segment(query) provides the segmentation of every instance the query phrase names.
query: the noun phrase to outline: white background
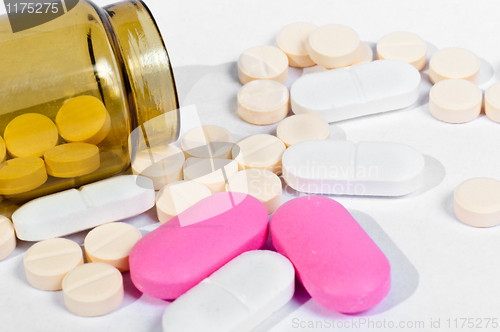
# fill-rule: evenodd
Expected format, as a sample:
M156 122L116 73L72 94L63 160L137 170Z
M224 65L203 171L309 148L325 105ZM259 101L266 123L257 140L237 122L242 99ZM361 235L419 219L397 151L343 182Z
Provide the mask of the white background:
M395 199L348 197L336 198L351 211L361 211L380 227L418 272L418 287L409 298L379 313L368 313L371 321L425 321L425 330L430 330L430 320L441 319L441 330L456 330L446 328L448 319L473 318L475 326L480 318L500 318L500 228L478 229L467 226L457 221L452 212L452 194L457 185L468 178L484 176L500 179L500 125L483 116L467 124L453 125L439 122L430 115L424 94L417 107L343 122L331 126L333 138L361 141L394 141L411 145L432 160L427 189L415 195ZM362 41L374 43L385 34L395 31L409 31L422 36L432 50L455 46L467 48L482 58L482 74L480 88L484 90L499 79L500 61L500 47L498 43L500 2L494 0L488 1L384 1L380 0L350 1L171 1L149 0L148 4L157 21L168 49L179 86L179 93L183 106L196 105L202 124L223 124L237 137L263 132L274 133L276 126L258 127L246 124L235 116L234 99L239 86L235 80L234 63L242 51L255 45L274 45L277 32L286 24L301 21L322 25L332 23L344 24L356 30ZM27 284L22 265L22 254L31 244L23 243L12 257L0 263L0 331L161 331L161 316L168 303L141 295L130 285L129 276L125 275L127 293L125 301L120 309L106 316L94 318L82 318L69 313L64 306L61 292L45 292L34 289ZM311 300L301 307L306 298L300 298L263 324L257 331L322 331L322 329L293 329L292 319L358 319L337 314L321 308ZM146 230L154 228L154 210L127 221ZM192 125L192 118L183 118L183 131ZM106 5L115 1L95 1L99 5ZM84 235L80 234L71 238L81 242ZM427 89L424 72L423 90ZM285 199L293 198L293 194L287 194ZM292 76L302 74L292 70ZM465 326L462 331L474 330Z

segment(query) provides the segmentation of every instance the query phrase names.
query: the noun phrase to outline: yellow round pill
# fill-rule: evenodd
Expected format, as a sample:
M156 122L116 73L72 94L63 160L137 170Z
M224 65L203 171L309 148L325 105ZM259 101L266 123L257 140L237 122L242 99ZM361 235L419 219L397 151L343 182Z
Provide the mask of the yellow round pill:
M57 146L46 151L44 157L47 173L52 176L62 178L68 178L80 176L88 174L98 169L100 165L99 150L96 145L85 143L68 143Z
M0 137L0 163L4 162L6 159L6 146L4 141L2 137Z
M61 108L58 112L55 120L59 133L64 140L68 142L78 142L96 144L100 143L106 137L109 132L111 124L110 116L104 104L98 99L92 96L80 96L68 100Z
M41 158L33 157L21 157L19 158L11 159L1 164L0 165L0 194L7 195L12 195L22 193L37 188L46 182L47 178L47 174L44 162Z
M26 113L15 118L5 127L4 138L7 150L10 156L15 157L42 157L45 151L57 145L58 141L58 134L57 129L53 122L47 117L43 115L35 113Z

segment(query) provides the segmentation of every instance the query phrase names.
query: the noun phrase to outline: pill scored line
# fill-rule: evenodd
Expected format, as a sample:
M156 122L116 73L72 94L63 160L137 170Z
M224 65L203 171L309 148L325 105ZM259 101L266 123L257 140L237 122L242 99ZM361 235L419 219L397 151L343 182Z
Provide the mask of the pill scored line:
M224 287L221 285L222 284L211 282L210 277L205 279L200 282L201 284L205 284L212 285L217 288L221 290L237 300L237 301L241 303L244 308L250 313L255 312L255 310L252 310L242 298L236 295L235 294Z
M105 278L114 274L116 274L117 270L113 269L108 269L105 271L103 271L85 279L75 282L71 286L71 287L65 289L66 293L70 293L82 287L100 280Z
M119 238L126 234L130 232L135 232L135 228L128 228L126 229L122 229L111 236L106 238L95 246L96 247L91 250L95 253L99 252L101 250L105 247L111 244Z
M42 253L38 254L30 255L25 258L25 262L31 262L43 259L50 258L55 258L60 256L67 255L75 253L79 253L79 250L75 248L71 248L61 249L59 250L46 253Z

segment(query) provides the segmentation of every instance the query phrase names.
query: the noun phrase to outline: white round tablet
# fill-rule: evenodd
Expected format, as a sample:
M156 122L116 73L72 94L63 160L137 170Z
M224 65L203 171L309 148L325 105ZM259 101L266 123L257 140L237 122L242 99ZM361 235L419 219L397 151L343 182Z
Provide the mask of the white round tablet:
M282 200L282 184L280 178L272 172L264 169L247 169L234 174L228 181L226 185L226 191L231 192L239 192L248 194L258 199L264 204L269 214L275 212L281 204Z
M257 125L267 125L275 123L285 118L289 110L289 93L287 88L279 82L267 80L255 80L244 85L239 91L237 95L238 113L243 120L249 123Z
M226 182L232 175L238 172L238 164L236 161L229 159L213 159L195 158L193 157L186 160L183 171L185 180L195 181L204 185L210 190L212 194L224 191Z
M26 253L23 260L24 264L27 281L34 287L43 290L49 290L54 291L62 289L62 285L63 279L68 272L74 268L83 264L83 254L80 246L76 243L70 240L62 238L54 238L41 241L30 247Z
M488 178L473 178L461 183L456 189L454 195L454 211L457 218L461 221L471 226L478 227L491 227L500 224L500 181Z
M161 145L138 152L136 156L132 161L131 166L133 174L150 178L153 182L155 190L159 190L168 183L182 180L182 169L185 159L184 153L178 148L172 145Z
M328 139L330 135L330 128L328 123L323 119L318 116L311 114L297 114L299 115L294 115L287 118L280 123L277 128L277 137L285 143L286 147L288 147L300 141L312 139Z
M308 48L311 59L317 64L326 68L338 68L352 65L358 58L360 50L360 42L358 34L350 28L342 25L334 24L323 26L313 31L309 37L309 48Z
M286 81L288 74L288 59L286 54L277 47L267 46L257 46L247 50L241 54L238 60L238 76L241 83L245 84L251 81L260 79L273 80L282 83Z
M394 59L407 62L414 66L419 71L423 69L426 63L427 46L424 40L415 34L408 32L393 32L381 38L377 44L377 59Z
M500 122L500 82L494 84L487 89L485 93L485 112L488 117L494 121Z
M16 246L16 237L13 225L11 221L6 217L0 214L0 261L8 257L14 250Z
M129 255L132 248L142 237L141 232L135 227L129 224L121 222L113 222L96 227L85 236L84 244L87 260L89 262L99 262L108 264L113 266L122 272L129 270Z
M477 83L479 79L480 61L478 57L472 52L462 48L448 48L437 51L432 57L429 62L429 77L432 83L436 83L443 80L456 78L457 79L463 79L468 80L474 83Z
M274 136L266 134L258 134L244 138L237 143L233 149L232 154L233 158L238 162L239 168L241 170L252 168L266 169L278 175L281 174L281 159L286 147L285 145L281 140Z
M124 297L123 278L119 270L112 266L104 263L89 263L77 267L71 270L66 276L63 281L62 286L64 301L68 309L75 314L88 317L99 316L106 314L116 309L121 303Z
M277 46L288 56L289 66L301 68L308 67L316 65L316 63L310 58L308 50L308 42L309 36L318 26L309 23L297 22L288 25L281 29L277 36Z
M194 181L188 181L184 180L168 184L156 195L156 203L157 215L160 222L164 223L176 216L191 206L212 194L209 188L202 184Z
M474 119L481 113L482 99L482 91L473 83L469 81L461 79L449 79L438 82L431 88L429 98L429 108L432 115L439 120L450 123L464 123Z
M218 158L229 159L231 155L231 150L234 143L233 135L226 129L220 126L208 125L196 127L186 132L181 139L181 147L184 152L186 159L191 157L202 158Z

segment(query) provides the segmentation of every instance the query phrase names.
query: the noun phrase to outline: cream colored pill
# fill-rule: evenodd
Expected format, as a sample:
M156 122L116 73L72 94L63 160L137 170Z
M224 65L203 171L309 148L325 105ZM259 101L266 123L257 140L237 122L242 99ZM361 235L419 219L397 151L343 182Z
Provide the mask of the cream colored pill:
M185 180L172 183L169 184L160 190L156 197L156 206L158 219L162 223L166 222L177 215L201 200L211 195L212 194L209 188L202 184L194 181L187 181Z
M500 181L488 178L473 178L461 183L456 189L454 195L454 211L457 218L461 221L471 226L478 227L491 227L500 224Z
M132 248L138 240L142 238L141 232L135 227L129 224L121 222L113 222L96 227L88 233L85 239L84 244L87 260L87 262L99 262L108 264L113 266L122 272L129 270L129 255Z
M419 71L423 69L426 63L427 46L424 40L415 34L408 32L393 32L381 38L377 44L377 59L394 59L407 62L414 66Z
M272 172L264 169L248 169L239 172L232 176L228 181L226 185L226 191L231 192L239 192L251 195L256 198L264 204L269 214L275 212L281 204L282 200L282 184L280 178Z
M239 91L237 95L238 113L243 120L249 123L257 125L267 125L275 123L285 118L289 110L289 93L287 88L282 84L275 81L265 80L255 80L243 86Z
M350 28L342 25L334 24L323 26L313 31L309 37L309 48L308 48L311 59L317 64L326 68L338 68L352 65L358 58L360 50L360 41L357 33Z
M246 51L241 54L238 60L238 76L241 83L245 84L251 81L260 79L273 80L282 83L286 81L288 74L288 60L287 56L283 51L276 47L268 46L257 46L246 50Z
M432 115L442 121L450 123L464 123L474 119L481 113L482 99L482 92L475 84L469 81L460 79L451 79L440 81L431 88L429 99L429 108Z
M0 215L0 261L8 257L14 250L16 246L16 238L14 228L12 223L7 217Z
M300 141L314 139L328 139L330 134L330 128L328 123L323 119L318 116L311 114L297 114L299 115L294 115L287 118L280 123L277 128L277 137L286 144L286 148Z
M116 309L121 303L124 297L123 278L119 270L112 266L104 263L89 263L77 267L70 271L63 280L62 287L66 307L75 314L82 316L100 316L108 313Z
M487 89L485 93L485 112L488 117L496 122L500 122L500 82L494 84Z
M468 50L460 48L447 48L438 51L432 56L429 62L429 77L432 83L436 83L443 80L450 79L464 79L472 82L477 83L479 79L480 64L480 60L475 54Z
M195 127L184 134L181 140L181 147L185 155L186 159L191 157L204 158L218 158L229 159L231 155L231 150L234 144L234 139L232 134L226 129L219 126L207 125L205 126Z
M266 134L258 134L256 135L248 136L237 143L233 149L232 154L233 158L238 162L239 168L241 170L252 168L266 169L278 175L281 174L281 159L286 147L285 145L281 140L274 136Z
M238 164L236 161L229 159L206 159L193 157L187 159L184 165L183 171L184 173L184 179L197 182L202 184L209 188L212 194L224 191L226 182L231 176L238 172Z
M185 159L184 153L178 148L172 145L160 145L138 152L132 162L132 170L134 175L139 175L144 176L152 180L155 190L159 190L168 183L183 180L182 169Z
M288 56L289 66L301 68L313 66L316 64L310 57L308 51L308 40L311 33L312 32L317 29L317 26L309 23L297 22L288 25L281 29L277 36L277 46Z
M373 60L373 51L371 47L365 43L361 43L358 57L354 63L352 65L362 64L365 63L372 62Z
M62 238L54 238L42 241L35 244L29 248L24 257L24 265L27 281L34 287L43 290L49 290L54 291L62 289L62 285L63 279L69 271L78 266L83 264L83 255L80 246L76 243L70 240Z

